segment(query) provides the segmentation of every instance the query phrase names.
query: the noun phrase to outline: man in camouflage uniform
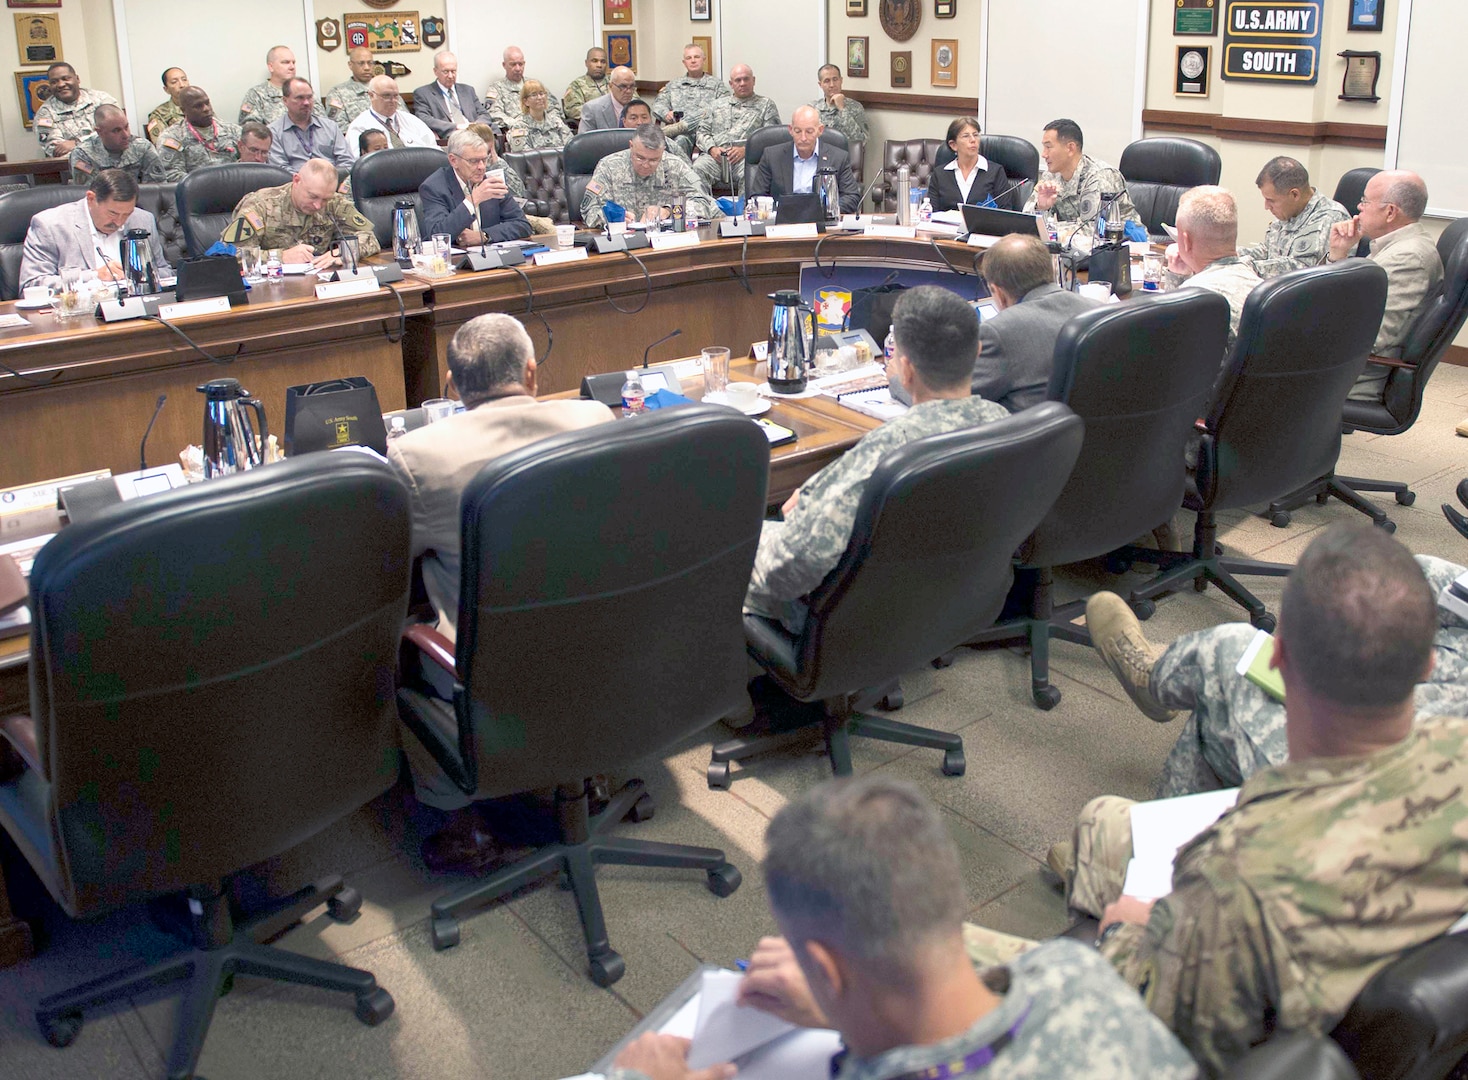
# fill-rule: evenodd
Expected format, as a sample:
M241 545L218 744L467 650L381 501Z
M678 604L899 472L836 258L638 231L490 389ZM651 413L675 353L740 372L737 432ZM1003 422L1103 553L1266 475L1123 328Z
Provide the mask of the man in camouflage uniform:
M104 169L120 169L141 183L160 183L166 181L166 174L157 150L147 139L132 137L126 112L117 106L101 105L95 112L96 131L78 143L71 153L72 183L89 184L92 177Z
M502 65L506 75L493 78L487 87L484 102L492 122L503 131L519 123L523 112L521 97L526 63L522 49L516 46L509 46L502 52ZM560 108L559 99L552 94L548 94L547 111L559 114Z
M1170 894L1154 903L1120 895L1132 847L1128 800L1094 799L1080 814L1073 843L1052 849L1051 865L1067 879L1070 905L1103 918L1102 952L1213 1075L1272 1033L1331 1030L1370 977L1404 950L1444 933L1465 911L1462 867L1468 859L1468 722L1438 716L1467 704L1464 623L1437 609L1434 590L1463 568L1411 556L1397 541L1369 525L1333 525L1306 550L1285 586L1273 660L1285 683L1287 704L1280 706L1233 670L1250 629L1230 626L1184 636L1158 659L1120 598L1103 593L1088 604L1087 620L1098 650L1135 701L1154 719L1186 707L1194 712L1169 768L1197 766L1194 784L1243 779L1235 808L1178 851ZM1434 658L1445 661L1446 673L1430 670Z
M705 71L706 56L700 46L691 44L684 47L682 61L686 74L672 80L661 89L654 102L654 111L664 125L664 134L671 138L677 138L689 154L693 148L692 134L716 101L729 95L729 88L717 78Z
M1350 220L1350 211L1310 187L1308 172L1302 164L1290 157L1280 156L1267 162L1255 180L1267 209L1275 219L1268 227L1264 242L1241 249L1238 255L1252 266L1262 280L1293 270L1316 266L1326 262L1330 253L1330 231L1335 223Z
M781 809L768 828L763 869L771 908L784 938L765 938L753 952L738 1000L803 1027L837 1029L844 1045L830 1073L837 1080L889 1080L896 1077L978 1075L1015 1080L1102 1076L1110 1080L1180 1080L1197 1076L1195 1062L1094 950L1069 939L1042 944L1003 966L982 970L964 953L962 919L968 904L956 847L938 810L916 787L902 780L877 775L822 784ZM687 1042L651 1033L632 1043L618 1058L612 1080L687 1079ZM699 1077L732 1075L718 1066Z
M181 93L190 85L187 75L182 68L170 67L162 74L162 82L169 95L164 102L150 112L145 129L147 137L155 146L160 142L164 131L184 118L180 102Z
M1125 180L1116 168L1083 153L1083 132L1073 120L1063 119L1048 123L1043 131L1041 152L1047 166L1026 203L1025 213L1040 211L1053 214L1060 221L1094 223L1100 214L1103 194L1120 194L1115 204L1126 221L1141 223L1141 219L1127 192Z
M575 129L580 121L582 107L586 102L609 92L608 73L608 58L605 49L594 47L588 50L585 58L586 74L572 81L561 100L562 112L568 127Z
M849 98L843 92L841 71L836 65L826 64L819 69L818 78L822 93L821 97L809 103L819 114L821 121L826 128L838 131L846 137L849 143L864 142L868 136L868 123L864 108L860 102Z
M95 130L94 113L99 105L118 105L116 99L104 92L81 87L75 69L66 62L56 62L47 69L47 78L50 95L36 111L33 122L43 157L67 156L77 143Z
M241 103L238 120L241 124L248 119L256 119L268 125L285 112L282 88L286 80L296 77L296 60L292 51L287 46L275 46L268 50L266 60L269 76L267 80L248 89ZM314 111L325 115L320 103L315 103Z
M585 190L581 205L582 220L590 228L600 228L605 222L604 205L615 202L624 208L629 221L657 221L669 216L668 204L674 196L686 200L687 212L707 221L716 216L713 200L704 189L690 166L681 159L666 153L666 138L654 125L647 125L633 134L628 150L608 155L599 162Z
M733 94L715 102L696 131L696 142L701 154L692 166L707 190L721 182L731 185L736 195L743 191L745 143L751 134L763 127L780 124L778 109L773 101L754 92L755 78L749 65L739 64L731 69L729 83Z
M651 105L640 98L634 98L624 108L621 127L634 129L654 123ZM665 151L673 154L688 164L693 164L688 156L676 140L665 140Z
M1177 217L1178 240L1168 248L1169 265L1163 281L1164 288L1169 290L1184 286L1203 288L1223 296L1230 305L1230 325L1224 356L1233 348L1245 299L1262 281L1250 264L1239 257L1237 250L1237 205L1231 193L1221 187L1200 185L1184 193L1180 200Z
M848 545L865 484L884 456L913 440L1009 417L1003 406L971 395L971 380L978 351L978 325L971 308L950 291L934 286L906 290L893 309L894 359L888 363L888 378L903 385L913 404L907 412L865 435L853 448L804 483L783 507L784 520L764 523L744 606L745 612L778 619L792 634L802 633L808 613L807 597L838 564Z
M352 78L331 88L325 96L324 101L327 116L345 131L358 116L369 108L369 93L368 86L374 74L371 51L363 45L348 50L347 61Z
M281 249L284 263L312 263L319 269L342 265L335 251L338 234L357 238L357 259L366 259L380 250L372 224L337 189L336 168L324 159L312 158L284 185L257 190L246 195L235 208L233 220L223 229L222 236L236 244L249 244L265 249Z
M202 88L190 86L181 96L185 119L166 130L160 144L160 156L169 182L181 181L189 172L206 165L238 161L238 141L241 130L235 125L218 121L215 117L209 96Z

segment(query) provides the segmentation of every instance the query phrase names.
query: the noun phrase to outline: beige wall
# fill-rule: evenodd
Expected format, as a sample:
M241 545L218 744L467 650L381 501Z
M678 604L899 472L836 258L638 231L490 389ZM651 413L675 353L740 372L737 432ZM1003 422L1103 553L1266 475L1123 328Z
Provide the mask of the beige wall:
M923 12L917 33L905 42L894 42L882 29L877 12L879 0L868 0L868 16L848 17L844 0L827 0L829 24L828 41L829 62L839 64L845 74L847 36L869 37L868 78L846 80L847 88L859 91L964 97L977 97L980 93L982 0L957 0L955 18L939 20L934 17L932 0L920 0ZM956 88L934 87L931 83L931 43L932 39L955 39L959 41L958 84ZM891 53L911 50L914 64L911 90L895 90L891 87L890 64ZM928 127L947 128L937 117L927 117ZM904 132L890 137L903 138L914 137Z

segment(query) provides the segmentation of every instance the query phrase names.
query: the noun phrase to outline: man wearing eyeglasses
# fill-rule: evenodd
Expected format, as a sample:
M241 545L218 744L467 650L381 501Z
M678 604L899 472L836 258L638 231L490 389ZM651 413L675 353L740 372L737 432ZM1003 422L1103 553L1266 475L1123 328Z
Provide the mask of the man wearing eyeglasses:
M605 209L606 203L616 203L625 209L627 221L658 222L669 216L673 198L683 199L688 214L705 221L717 216L715 205L691 167L677 156L666 153L668 141L657 125L649 124L636 130L630 140L628 150L608 155L599 162L585 190L581 205L582 219L588 228L600 228L606 222Z
M354 120L345 133L347 146L354 159L360 155L359 142L362 132L371 129L382 130L388 137L390 148L401 148L407 146L436 147L438 143L433 131L421 120L401 108L401 95L396 81L389 76L375 76L369 84L369 108Z
M425 235L450 234L461 247L528 237L531 231L530 224L506 185L502 169L492 176L486 174L490 150L484 139L473 131L455 131L449 138L447 149L449 164L428 177L419 188Z
M1425 183L1419 175L1402 169L1377 173L1368 181L1355 217L1332 226L1329 261L1334 263L1351 256L1363 236L1370 241L1370 258L1387 272L1388 286L1385 312L1371 354L1392 359L1400 356L1407 331L1420 308L1443 279L1443 266L1433 238L1419 221L1429 201ZM1381 365L1368 365L1348 396L1353 400L1382 401L1389 370Z

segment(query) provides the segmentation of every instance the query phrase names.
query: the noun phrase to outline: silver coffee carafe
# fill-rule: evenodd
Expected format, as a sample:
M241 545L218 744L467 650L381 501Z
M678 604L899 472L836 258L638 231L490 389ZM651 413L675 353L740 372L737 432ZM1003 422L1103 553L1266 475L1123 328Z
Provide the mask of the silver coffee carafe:
M816 175L816 189L820 196L825 213L825 220L829 223L839 222L841 217L840 195L836 171L829 169L820 169Z
M394 204L393 219L394 258L400 261L410 260L419 250L420 238L416 207L411 199L401 198Z
M268 433L263 403L250 396L237 379L223 378L210 381L196 389L206 396L202 443L205 479L258 467L264 462L264 448ZM251 421L246 412L246 406L254 410L257 420Z
M134 296L145 296L158 292L157 272L153 264L150 243L150 232L146 229L130 229L124 235L120 244L120 252L130 294Z
M795 290L780 290L769 296L774 302L767 348L768 379L772 392L786 394L797 394L805 391L807 369L812 362L813 344L810 318L813 314L812 310L802 302L801 294Z

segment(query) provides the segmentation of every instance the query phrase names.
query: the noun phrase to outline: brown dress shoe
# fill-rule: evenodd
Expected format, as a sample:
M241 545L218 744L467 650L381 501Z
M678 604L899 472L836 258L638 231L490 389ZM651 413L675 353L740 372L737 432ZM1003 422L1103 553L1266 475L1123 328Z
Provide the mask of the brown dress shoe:
M504 856L504 848L490 833L473 810L459 811L449 825L423 842L421 852L424 861L430 870L437 873L479 873Z

